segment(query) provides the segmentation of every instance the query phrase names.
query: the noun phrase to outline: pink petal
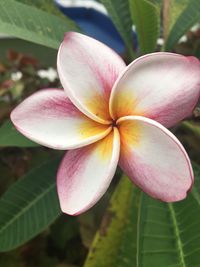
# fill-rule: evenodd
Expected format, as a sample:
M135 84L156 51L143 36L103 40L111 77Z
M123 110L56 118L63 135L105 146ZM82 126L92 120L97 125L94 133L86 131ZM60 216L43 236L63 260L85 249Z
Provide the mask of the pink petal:
M120 143L118 130L116 129L109 134L109 135L99 142L83 148L67 152L59 168L57 176L57 187L61 208L63 212L72 215L77 215L87 210L95 204L103 196L110 184L116 169L119 157Z
M200 63L198 59L193 57L187 57L177 54L160 52L146 55L137 59L128 66L116 83L111 94L110 111L114 119L129 115L138 115L147 117L155 120L167 127L172 126L184 118L190 116L200 96Z
M120 166L133 182L141 188L145 192L151 196L167 202L178 201L185 198L193 183L193 174L191 165L187 154L183 147L174 135L159 123L150 119L138 116L128 116L118 120L121 143Z
M60 79L64 89L71 100L79 109L89 117L99 122L107 124L110 120L109 109L109 100L111 89L119 74L125 68L125 64L121 58L113 51L105 45L94 39L78 33L70 32L65 35L64 40L59 49L57 61L57 66Z
M65 91L58 89L47 89L39 91L26 99L11 112L11 119L17 129L24 135L30 139L38 143L51 148L60 149L71 149L81 147L92 143L103 138L110 132L112 128L98 123L88 118L77 109L67 97Z

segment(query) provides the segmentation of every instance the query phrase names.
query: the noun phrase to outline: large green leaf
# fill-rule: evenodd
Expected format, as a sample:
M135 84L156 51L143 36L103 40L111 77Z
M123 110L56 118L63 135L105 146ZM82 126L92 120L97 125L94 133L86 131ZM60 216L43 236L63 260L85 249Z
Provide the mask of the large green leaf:
M47 12L55 15L64 19L66 19L66 16L58 9L60 8L57 8L55 1L49 0L33 0L35 1L29 0L15 0L24 4L25 4L36 7L37 8Z
M160 29L159 27L160 23L160 9L158 5L152 3L145 0L129 0L131 10L132 18L136 27L137 36L138 36L140 52L143 54L155 51L158 37L159 37Z
M184 267L199 266L200 260L200 167L195 164L193 165L196 181L192 191L185 200L175 203L166 203L153 199L142 193L136 188L132 184L128 179L123 178L112 198L110 207L104 218L100 229L96 236L84 267L122 267L147 267L151 266L176 267Z
M39 146L38 144L31 141L25 137L15 129L15 128L10 120L7 120L0 128L0 147L7 147L11 146L18 147L35 147Z
M57 49L64 36L64 33L68 31L77 31L80 29L69 19L62 19L56 16L43 11L31 6L20 3L14 0L0 0L0 32L7 34L26 40L49 47Z
M57 196L55 182L56 184L56 172L58 164L58 159L50 161L31 171L16 183L4 194L0 200L0 251L7 251L15 248L33 237L42 231L60 215L60 210Z
M199 22L200 18L200 1L194 0L190 0L187 5L174 24L172 28L166 41L166 43L165 47L167 51L171 50L173 47L184 34L196 23Z
M101 2L106 8L113 22L120 34L125 44L130 57L133 58L134 54L133 49L133 40L132 25L131 16L129 8L129 4L128 0L122 0L124 1L118 0L101 0Z
M102 222L100 229L96 236L87 259L84 267L114 267L119 266L128 267L132 267L136 266L136 252L137 220L138 202L140 194L139 190L135 187L133 185L128 178L124 176L120 182L113 196L109 207Z
M140 207L138 229L138 267L142 266L172 266L183 267L200 266L200 198L199 191L200 169L196 164L194 168L196 180L196 184L192 191L186 199L176 203L165 203L153 199L144 194L142 196Z

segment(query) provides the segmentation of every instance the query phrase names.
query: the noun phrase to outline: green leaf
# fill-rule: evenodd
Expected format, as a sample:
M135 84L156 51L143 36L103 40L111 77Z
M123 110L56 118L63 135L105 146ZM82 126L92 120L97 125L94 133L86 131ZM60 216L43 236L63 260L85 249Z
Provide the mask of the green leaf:
M95 238L89 254L84 267L101 267L99 266L108 267L115 267L119 266L128 267L132 267L136 266L136 253L137 219L138 203L140 194L139 190L135 187L125 175L121 180L115 192L112 197L110 205L103 219L100 229Z
M146 0L149 2L153 4L157 5L161 7L163 3L163 0ZM169 0L167 0L167 1L168 1Z
M57 49L59 45L63 39L65 32L70 31L79 31L79 28L69 19L61 19L56 16L43 11L31 6L23 4L13 0L0 0L0 32L7 34L29 41L49 47Z
M127 50L131 59L134 57L133 44L133 39L132 26L131 15L130 13L128 0L122 0L124 1L118 0L100 0L101 2L106 8L114 24L125 43Z
M160 30L159 26L160 24L160 10L159 6L149 2L145 0L129 0L131 10L132 18L136 27L137 36L138 36L140 52L143 54L155 51Z
M191 192L185 200L175 203L165 203L153 199L144 194L143 193L140 207L138 226L138 267L149 266L189 267L194 266L199 266L200 260L200 197L199 193L200 177L200 167L194 164L194 168L196 180L196 184Z
M196 23L199 22L200 18L200 1L192 0L190 0L187 5L174 24L172 28L166 41L165 49L168 51L170 51L173 47L184 34Z
M56 191L56 172L59 160L52 160L31 171L16 183L4 194L0 200L0 251L7 251L16 248L35 236L47 227L61 214Z
M188 129L190 131L198 137L200 138L200 124L198 124L194 122L185 121L180 125L184 126L184 128Z
M169 33L176 21L179 16L186 7L189 4L187 3L191 0L175 0L171 1L165 0L163 2L163 35L165 40L166 40Z
M156 200L142 193L141 194L125 176L121 181L111 200L111 204L102 222L100 229L95 238L84 267L122 267L147 267L151 266L184 267L199 266L200 258L200 166L193 164L195 179L195 184L192 191L185 200L174 203L167 203Z
M71 216L67 216L66 214L62 214L56 222L56 223L53 224L51 228L51 238L53 242L53 246L57 249L62 250L60 251L65 251L67 242L70 242L70 240L76 237L80 238L79 237L79 224L77 220L77 217Z
M33 0L35 1L29 0L15 0L18 2L28 5L33 6L39 9L55 15L63 19L66 19L66 17L59 9L54 1L50 0Z
M11 146L18 147L36 147L40 145L33 142L25 137L15 129L15 128L10 120L7 120L0 128L0 147L7 147Z

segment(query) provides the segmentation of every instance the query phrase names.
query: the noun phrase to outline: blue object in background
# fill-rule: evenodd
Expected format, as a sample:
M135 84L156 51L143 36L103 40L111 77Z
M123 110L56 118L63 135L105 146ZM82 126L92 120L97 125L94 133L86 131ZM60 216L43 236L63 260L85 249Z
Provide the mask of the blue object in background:
M104 43L113 49L119 54L123 54L125 50L125 46L123 41L111 20L107 15L93 8L79 7L66 7L60 3L56 1L55 1L61 11L67 16L76 22L83 31L86 34Z

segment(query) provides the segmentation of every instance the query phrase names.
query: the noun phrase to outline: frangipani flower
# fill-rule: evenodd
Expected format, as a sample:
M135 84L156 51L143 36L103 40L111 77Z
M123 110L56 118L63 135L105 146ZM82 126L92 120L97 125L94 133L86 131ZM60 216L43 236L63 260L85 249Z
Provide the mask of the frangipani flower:
M57 189L62 211L68 214L77 215L87 210L95 204L106 191L111 182L118 164L134 183L151 196L167 202L178 201L185 198L193 183L193 173L189 158L183 147L174 135L164 127L172 126L184 118L190 115L199 98L200 92L200 62L195 58L169 53L155 53L146 55L139 58L126 67L122 59L114 52L103 44L91 38L78 33L71 32L66 34L64 40L59 49L57 63L59 76L64 89L45 89L37 92L22 102L11 114L11 119L18 130L27 137L41 144L54 149L69 150L65 155L60 165L57 176Z

